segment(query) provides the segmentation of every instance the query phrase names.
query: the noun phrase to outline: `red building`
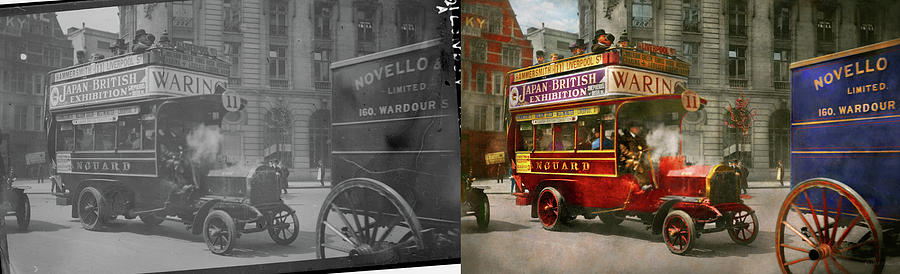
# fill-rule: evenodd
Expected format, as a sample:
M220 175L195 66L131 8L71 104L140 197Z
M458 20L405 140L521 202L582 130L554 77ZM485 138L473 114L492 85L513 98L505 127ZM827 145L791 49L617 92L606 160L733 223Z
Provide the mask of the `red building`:
M464 57L462 59L461 130L462 128L461 153L462 168L463 172L471 170L475 177L495 177L500 173L505 174L508 163L498 166L486 166L484 154L505 151L504 96L503 80L508 71L532 64L532 49L531 42L526 40L516 20L514 11L507 0L465 0L461 2L462 36Z

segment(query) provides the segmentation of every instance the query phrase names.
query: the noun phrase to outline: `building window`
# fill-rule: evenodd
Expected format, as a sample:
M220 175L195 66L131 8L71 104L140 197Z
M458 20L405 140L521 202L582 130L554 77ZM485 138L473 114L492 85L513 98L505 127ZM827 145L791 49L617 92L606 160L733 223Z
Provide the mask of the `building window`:
M374 42L374 9L370 8L360 8L356 10L357 26L357 42Z
M520 50L515 47L504 46L502 49L502 64L507 66L516 67L520 66L521 61L520 60Z
M696 42L684 42L682 51L685 59L687 60L690 65L689 80L689 85L700 85L700 72L699 51L700 43Z
M474 39L469 41L472 45L472 49L470 53L474 62L485 62L487 57L487 42L484 40L477 39L479 40Z
M476 81L476 93L486 93L486 73L484 72L477 72Z
M270 86L274 88L288 88L288 83L286 69L286 46L275 46L273 45L268 48L270 48L268 61L269 63L269 72Z
M399 16L399 41L401 45L405 45L414 43L418 41L417 32L419 29L418 22L421 22L421 7L416 3L409 1L403 1L401 4Z
M500 9L496 7L492 7L489 12L487 20L488 22L488 28L490 33L501 34L503 25L503 15Z
M786 40L790 39L790 21L791 11L790 4L784 3L777 3L775 10L775 18L773 26L775 39L779 39Z
M476 110L474 122L475 122L474 129L477 130L486 130L487 128L486 124L487 118L487 106L476 106Z
M28 83L26 76L28 75L25 72L21 71L14 71L13 73L14 77L12 80L13 86L13 90L17 93L27 93L31 89L26 89L27 86L29 86Z
M739 88L746 87L747 76L746 73L746 46L731 46L729 46L728 59L728 71L730 86L733 88Z
M97 48L100 49L109 49L110 47L110 42L106 41L97 41Z
M878 13L876 9L868 5L864 5L859 7L859 27L860 31L859 36L859 42L860 46L871 44L877 42L876 33L875 29L877 16Z
M229 32L241 32L241 4L240 0L223 0L224 31Z
M493 107L494 111L494 126L493 130L498 131L503 131L504 129L504 122L503 111L501 106L495 106Z
M731 0L728 5L729 34L732 36L746 37L747 33L747 23L746 19L747 7L747 0Z
M492 91L491 91L493 95L501 96L505 94L505 92L503 89L503 74L501 73L496 72L493 74L492 85Z
M682 5L683 7L683 30L686 32L700 32L700 16L699 0L684 0Z
M42 95L43 93L43 87L44 75L39 73L37 74L33 74L32 77L32 94L37 95Z
M632 5L632 26L636 28L652 28L653 10L652 0L635 0Z
M773 77L774 85L775 89L779 89L786 90L790 89L790 72L789 68L790 62L790 50L786 49L779 49L775 48L773 56Z
M834 40L833 24L834 20L834 8L826 7L819 7L816 11L816 38L818 42L833 42Z
M570 44L564 41L557 41L557 49L559 49L561 51L568 52Z
M15 111L14 116L14 128L20 130L25 130L28 122L28 105L15 105L14 107Z
M400 44L402 45L411 44L416 42L416 28L415 24L411 23L402 23L400 30Z
M231 42L225 42L223 52L226 56L226 60L230 62L231 66L230 69L230 73L228 83L234 85L241 85L240 55L241 43Z
M331 39L331 11L332 7L328 4L320 2L315 3L315 25L314 34L316 39L323 39L327 40Z
M319 49L313 52L313 59L314 63L313 68L313 77L316 82L316 86L318 89L320 85L319 82L328 83L329 85L331 80L330 76L331 49Z
M194 15L193 10L193 3L190 1L176 1L172 3L173 7L173 14L172 25L173 29L177 29L180 31L193 32L193 19ZM171 33L171 29L169 32Z
M273 36L286 36L288 28L287 21L288 2L285 0L269 0L269 34Z
M33 112L32 110L33 115L32 118L33 124L32 129L36 131L40 131L43 129L42 126L42 107L39 105L33 105L32 108Z

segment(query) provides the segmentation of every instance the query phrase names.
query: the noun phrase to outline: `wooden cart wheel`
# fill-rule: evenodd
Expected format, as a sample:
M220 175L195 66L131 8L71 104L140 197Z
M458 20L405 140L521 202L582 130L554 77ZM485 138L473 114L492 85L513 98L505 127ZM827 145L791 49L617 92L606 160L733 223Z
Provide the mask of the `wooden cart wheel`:
M271 212L271 221L267 230L271 239L276 243L282 245L288 245L295 241L299 234L299 219L297 216L295 211L290 209L285 206L284 208L280 208Z
M695 242L696 236L696 232L693 219L685 212L680 210L672 210L665 218L663 229L663 238L670 252L681 255L691 250Z
M220 255L229 253L233 249L237 234L236 228L234 220L227 212L220 210L213 210L205 218L203 226L203 237L210 251L215 254Z
M612 212L610 213L604 213L599 215L599 217L603 222L604 224L613 225L617 225L621 224L624 220L624 216L620 216L619 212Z
M165 218L152 213L150 214L143 214L139 216L142 222L147 225L154 226L161 224L165 219Z
M479 198L482 203L475 206L476 221L479 229L484 230L488 227L490 220L490 204L488 198L486 194L480 191Z
M554 187L545 187L538 196L537 207L538 215L544 229L555 231L560 229L562 227L563 223L570 220L565 210L565 202L563 197Z
M19 200L18 201L15 215L17 220L18 230L23 231L27 230L30 223L31 210L30 207L30 200L24 192L24 190L17 191Z
M758 235L758 220L755 212L750 212L746 210L742 210L735 212L731 215L730 220L731 225L728 230L729 235L735 243L746 245L752 243Z
M881 226L872 209L861 196L845 184L830 179L814 178L798 184L787 196L780 209L776 226L776 254L781 270L785 273L796 271L813 273L817 268L830 272L861 273L880 273L884 265L884 249Z
M106 205L105 200L100 191L93 187L86 187L80 192L77 205L79 217L83 227L88 230L96 231L102 227L106 209L105 210Z
M354 178L342 182L335 186L326 198L318 216L316 224L317 255L319 259L339 257L352 257L356 263L364 264L396 262L404 255L413 255L422 251L424 247L420 223L409 204L393 189L381 182L366 178Z

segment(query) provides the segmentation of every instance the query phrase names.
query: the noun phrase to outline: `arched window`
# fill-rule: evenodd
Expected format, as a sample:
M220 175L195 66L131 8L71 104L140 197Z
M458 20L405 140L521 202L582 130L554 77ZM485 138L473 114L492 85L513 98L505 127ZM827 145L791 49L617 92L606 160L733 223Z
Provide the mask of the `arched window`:
M268 109L265 115L264 150L266 160L276 159L280 160L283 165L288 168L294 168L293 159L293 149L292 145L293 135L293 114L284 102L274 105Z
M768 125L769 139L769 164L770 168L776 168L778 160L781 160L784 167L789 169L790 163L790 111L784 108L780 108L771 114Z
M310 134L309 139L309 168L317 168L320 160L324 167L330 167L330 128L330 110L326 109L318 109L310 116L309 127Z

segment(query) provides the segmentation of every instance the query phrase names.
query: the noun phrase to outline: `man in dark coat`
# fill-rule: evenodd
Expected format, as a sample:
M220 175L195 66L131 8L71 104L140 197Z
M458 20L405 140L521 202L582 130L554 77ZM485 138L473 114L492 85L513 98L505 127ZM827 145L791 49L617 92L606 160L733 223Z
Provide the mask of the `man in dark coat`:
M573 55L574 56L584 54L585 46L584 39L577 39L576 41L571 44L569 48Z
M614 35L606 33L604 29L600 29L595 32L594 40L594 44L590 47L593 53L599 53L609 48L615 40Z
M740 181L743 194L747 194L748 185L748 181L747 179L749 175L749 171L747 167L741 162L743 161L737 161L737 166L740 171Z
M642 190L648 190L653 188L652 178L650 178L650 167L646 152L650 151L649 150L645 136L643 135L639 124L635 122L631 122L626 129L626 132L618 137L619 141L620 161L620 168L627 172L632 172L640 185Z
M537 50L535 56L536 54L536 64L541 64L545 62L545 52L542 50Z

